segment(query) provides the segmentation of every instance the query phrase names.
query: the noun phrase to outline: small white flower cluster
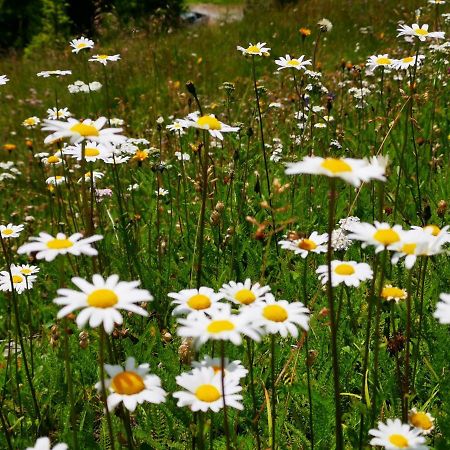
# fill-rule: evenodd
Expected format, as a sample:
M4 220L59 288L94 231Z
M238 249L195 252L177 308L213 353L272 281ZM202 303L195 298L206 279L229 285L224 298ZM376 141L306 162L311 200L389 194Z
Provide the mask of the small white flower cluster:
M273 138L273 150L271 155L270 156L270 160L276 163L281 161L282 159L283 145L280 138Z
M0 182L7 180L12 180L16 179L16 176L21 175L21 172L15 167L15 163L11 161L6 161L8 162L0 162L0 168L2 171L0 174Z
M100 82L96 81L91 82L87 84L80 80L78 80L73 83L68 85L68 90L71 94L80 93L86 93L98 91L102 88L102 84Z

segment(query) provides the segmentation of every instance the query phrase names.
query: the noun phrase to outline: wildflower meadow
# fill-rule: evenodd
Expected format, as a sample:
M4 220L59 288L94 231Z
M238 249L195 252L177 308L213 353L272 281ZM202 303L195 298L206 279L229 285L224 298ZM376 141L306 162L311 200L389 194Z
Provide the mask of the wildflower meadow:
M450 193L449 141L450 11L446 0L299 1L279 6L256 0L246 2L242 19L228 21L226 15L212 24L163 26L153 17L146 26L119 26L114 11L96 19L96 31L2 55L0 59L0 347L0 448L38 450L124 449L237 450L450 449L450 235L448 204Z

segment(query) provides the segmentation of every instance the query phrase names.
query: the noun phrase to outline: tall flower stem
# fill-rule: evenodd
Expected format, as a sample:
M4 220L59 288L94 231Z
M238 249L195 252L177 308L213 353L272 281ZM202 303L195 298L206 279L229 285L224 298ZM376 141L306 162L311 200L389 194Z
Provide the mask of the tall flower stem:
M225 341L222 340L220 348L221 356L221 384L223 404L224 418L224 430L226 441L226 450L231 450L230 441L227 406L226 404L225 381L225 369L224 371L225 363Z
M85 156L86 142L84 139L81 144L81 159L80 166L82 175L81 178L81 190L82 204L84 219L84 226L86 227L87 233L89 236L92 234L90 217L90 208L89 208L85 177L86 173L86 161Z
M276 387L275 364L276 353L275 344L275 335L271 334L270 338L271 342L271 377L272 399L271 403L272 413L272 434L271 438L272 446L271 445L272 450L276 450Z
M336 450L343 450L343 441L342 418L340 395L339 364L337 342L337 327L334 300L333 296L332 275L331 263L333 254L332 241L332 233L334 228L336 201L336 186L334 178L330 178L330 199L329 206L328 229L327 260L328 273L327 290L328 301L330 317L331 339L332 360L334 389L335 415Z
M402 404L402 418L404 422L408 422L407 421L409 398L410 357L410 350L411 328L411 298L412 278L412 274L413 272L411 268L408 278L407 287L406 309L407 309L406 337L405 361L404 382Z
M250 338L246 338L246 345L248 362L250 381L250 389L252 400L253 416L252 423L254 427L255 436L256 438L257 450L261 450L261 444L260 440L258 423L257 410L257 406L255 390L254 381L254 373L253 366L254 356L252 348L252 342Z
M105 408L105 412L106 416L108 429L110 440L111 450L115 450L114 437L110 412L107 403L107 399L105 381L105 371L104 367L105 361L105 333L102 325L100 325L99 338L99 358L100 372L101 394L101 398Z

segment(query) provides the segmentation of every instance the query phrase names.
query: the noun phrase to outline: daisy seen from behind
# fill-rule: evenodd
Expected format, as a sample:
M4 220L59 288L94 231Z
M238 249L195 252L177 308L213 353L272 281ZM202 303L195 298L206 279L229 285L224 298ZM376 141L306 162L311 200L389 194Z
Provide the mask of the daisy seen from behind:
M177 406L182 407L187 406L193 411L201 411L205 412L209 410L216 412L223 408L225 402L227 407L243 410L242 397L239 393L243 388L240 386L238 377L229 376L225 373L223 378L224 388L222 391L222 371L217 372L211 367L202 367L194 369L190 372L182 374L176 377L177 384L183 388L183 391L174 392L173 396L178 399Z
M173 292L166 294L173 299L172 304L177 305L173 310L172 315L178 315L187 314L193 311L200 311L207 312L212 308L223 298L223 294L217 293L211 288L202 286L198 289L185 289L178 292Z
M64 443L61 443L57 444L53 447L51 447L51 442L49 438L47 437L41 437L36 440L36 441L33 447L27 447L26 450L66 450L68 449L68 445Z
M276 300L272 294L267 294L264 301L258 303L253 306L248 306L248 313L252 320L253 326L258 329L264 329L266 333L271 334L279 333L283 337L290 335L296 338L299 334L298 329L299 327L306 331L309 329L309 310L300 302L289 302L285 300Z
M437 303L435 313L434 311L433 315L441 324L450 324L450 293L440 293L440 301Z
M260 56L264 56L268 55L271 49L267 47L265 47L266 43L264 42L259 42L255 44L249 43L249 46L245 48L241 46L237 46L237 50L241 51L243 55Z
M396 420L388 419L386 423L380 422L379 421L378 428L370 429L369 434L374 437L370 440L370 445L375 446L379 446L389 450L401 449L418 450L428 450L429 446L423 445L425 442L425 438L421 435L421 431L415 428L411 428L408 424L402 424L401 420L397 418Z
M280 57L279 59L275 60L275 63L279 66L277 70L280 70L288 68L292 68L297 70L301 70L301 69L305 70L307 66L311 65L311 60L307 60L305 59L305 55L302 55L298 58L291 58L288 54L284 57Z
M181 119L178 121L182 126L186 128L193 127L198 129L207 130L211 136L219 139L223 140L222 132L235 132L239 131L239 127L233 127L225 124L219 121L213 114L200 116L200 112L195 112L188 115L186 119Z
M94 41L83 36L77 39L73 39L70 43L71 48L72 46L72 53L78 54L81 50L86 49L92 49L94 46Z
M248 305L256 303L263 300L271 289L270 286L262 286L258 283L252 283L251 279L247 278L244 283L240 282L230 281L229 283L223 284L219 292L223 294L224 298L238 305Z
M72 254L78 256L82 254L90 256L94 256L98 254L97 250L90 244L104 238L102 235L95 235L82 239L83 235L80 233L75 233L67 237L64 233L58 233L55 237L45 232L41 232L38 237L31 237L28 243L23 244L18 250L18 254L30 254L36 252L36 258L48 261L54 260L57 255Z
M287 163L285 172L287 175L306 174L323 175L334 178L338 177L356 187L362 183L374 179L385 181L385 177L386 161L382 158L372 157L371 160L364 159L342 158L337 158L329 157L325 158L313 156L305 156L302 161L298 162Z
M295 254L299 254L302 258L306 258L310 253L323 253L327 251L328 234L326 233L319 235L315 230L309 237L305 238L298 239L292 240L282 240L278 242L282 249L293 251Z
M127 409L132 412L136 409L137 405L146 402L157 404L164 403L167 394L161 386L161 379L156 375L149 373L149 363L137 365L134 357L128 357L125 363L125 367L118 365L105 364L104 368L109 378L105 379L105 388L111 392L107 398L107 406L109 411L112 411L122 402ZM102 384L100 380L95 386L98 391L102 391Z
M432 32L428 31L429 27L428 23L421 26L415 23L411 27L403 24L399 26L400 27L396 30L400 33L396 37L405 36L412 36L416 37L421 41L426 41L427 38L441 39L445 39L445 32Z
M333 260L331 263L331 274L332 286L335 287L342 283L348 286L358 287L362 281L372 279L373 271L367 263L358 263L354 261L347 261ZM322 265L317 268L316 273L324 286L328 281L328 265Z

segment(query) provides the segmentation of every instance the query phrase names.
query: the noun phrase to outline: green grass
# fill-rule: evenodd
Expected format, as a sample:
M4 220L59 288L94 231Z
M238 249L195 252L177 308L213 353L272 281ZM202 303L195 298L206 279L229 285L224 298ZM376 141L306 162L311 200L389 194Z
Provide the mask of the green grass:
M36 420L22 358L0 356L0 406L14 448L31 447L36 437L46 435L73 448L68 393L64 364L64 335L68 333L76 406L75 411L80 449L111 448L103 406L94 386L99 379L99 331L86 326L87 340L71 316L66 323L55 318L59 307L52 303L58 287L74 288L72 276L91 279L93 273L118 274L122 280L137 280L156 297L146 308L151 317L124 314L124 322L107 341L106 361L121 364L131 355L140 363L148 362L169 395L164 405L140 405L130 418L137 449L185 449L191 446L194 418L188 408L177 408L171 393L179 389L174 378L191 367L179 352L181 343L168 293L196 286L199 245L204 245L202 284L217 289L231 280L243 281L247 278L270 285L277 298L304 302L312 312L308 340L315 449L335 448L334 405L328 301L314 270L326 262L325 254L312 254L305 260L275 245L288 231L326 233L328 221L329 185L326 177L286 176L283 163L313 154L360 158L380 153L390 158L386 183L367 183L359 190L337 180L336 221L353 214L369 224L378 218L404 226L448 223L448 214L441 204L449 200L448 141L450 131L447 107L450 93L439 77L446 78L446 63L427 52L426 64L419 73L412 120L407 116L409 89L405 80L393 80L394 72L385 76L382 99L378 94L379 76L367 78L371 92L365 110L358 110L347 89L360 86L359 72L342 69L342 61L362 65L371 54L403 55L412 50L395 36L398 20L413 23L417 1L368 3L321 0L278 11L261 7L238 22L216 27L187 27L165 34L139 30L119 29L111 16L102 25L94 53L121 53L121 60L105 68L89 62L87 76L83 62L88 53L72 54L68 48L44 48L26 58L12 54L0 61L0 74L6 73L12 82L0 87L0 143L18 145L11 153L1 149L0 162L14 161L22 175L2 182L0 223L27 223L24 232L9 248L14 263L35 262L41 270L30 294L31 318L26 294L16 295L29 364L33 341L33 381L43 420ZM46 109L55 105L55 93L60 106L67 106L77 119L107 115L125 120L124 135L149 139L150 156L140 164L134 161L118 167L117 175L105 164L95 162L94 169L105 173L97 188L112 188L114 195L93 206L95 232L104 235L97 258L59 256L53 263L17 255L16 250L23 242L39 233L86 231L79 184L81 170L70 160L72 187L63 186L50 192L43 179L63 172L39 164L25 144L26 137L33 140L33 153L58 150L56 145L44 146L45 131L24 129L20 123L29 116L44 118ZM379 389L372 419L367 403L374 403L375 317L371 325L367 398L360 399L371 281L357 288L335 289L335 298L340 314L338 340L345 448L358 448L361 412L365 419L363 442L368 449L370 423L401 416L401 396L398 370L404 371L406 351L403 346L394 356L386 350L394 335L389 304L382 303L379 318ZM449 330L432 316L440 293L448 291L449 268L447 254L419 260L414 266L409 287L412 305L411 367L416 369L415 385L411 387L410 406L430 412L436 419L436 429L426 442L434 450L450 447L450 414L448 362ZM309 449L311 440L305 339L301 334L297 339L276 337L277 419L278 449ZM324 16L333 22L332 32L322 35L316 58L323 74L322 82L334 96L331 112L335 120L325 129L308 127L301 145L293 138L301 133L293 116L301 106L288 71L277 72L274 60L283 54L313 56L318 20ZM178 119L198 108L184 83L193 81L205 113L213 113L226 124L241 125L241 132L227 134L222 144L210 148L204 238L199 240L202 191L202 133L191 130L180 140L164 128L172 115ZM261 91L265 143L270 157L279 139L283 146L281 162L268 161L276 231L272 226L251 72L251 60L242 56L235 46L266 41L272 55L256 60L256 72ZM254 346L256 404L261 411L258 423L263 448L269 448L270 430L266 398L271 398L270 338ZM244 411L228 410L234 449L256 449L249 378L242 380ZM0 294L0 337L17 341L11 294ZM226 449L222 413L206 416L212 449ZM337 252L334 257L376 265L374 250L355 243L347 251ZM109 88L93 94L69 94L66 85L78 79L104 82L106 73ZM407 288L409 275L403 264L393 265L387 260L384 282ZM111 416L116 448L126 448L126 432L121 409ZM395 329L405 338L407 317L405 300L393 306ZM37 71L71 68L73 76L57 80L36 78ZM245 346L226 345L227 356L249 365ZM309 105L328 107L327 95L311 91ZM199 354L219 354L219 345L205 344ZM192 157L183 167L173 154L181 150ZM423 19L433 29L434 11L425 9ZM311 27L312 35L303 41L297 29ZM161 186L170 193L161 199L154 193ZM234 83L234 91L227 95L223 82ZM1 432L0 448L7 448L5 433ZM127 186L138 183L141 189L128 192ZM162 159L172 166L159 172ZM273 102L282 102L283 109L268 107ZM420 319L422 329L419 352L417 348ZM156 121L160 115L166 120L161 128ZM337 138L342 149L330 145ZM264 224L258 233L254 223Z

